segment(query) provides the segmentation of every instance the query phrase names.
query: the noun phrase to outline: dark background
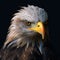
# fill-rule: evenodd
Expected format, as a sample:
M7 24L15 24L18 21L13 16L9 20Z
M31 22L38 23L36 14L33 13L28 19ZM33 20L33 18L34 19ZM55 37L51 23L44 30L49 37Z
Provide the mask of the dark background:
M21 6L34 5L44 8L47 12L49 17L48 22L49 29L51 40L52 46L53 48L52 49L57 57L58 57L58 60L59 60L60 54L60 16L59 12L60 14L59 9L59 3L57 1L53 0L0 0L0 48L1 48L6 38L7 33L9 25L10 25L10 21L13 16L14 13L18 11L16 10L19 10Z

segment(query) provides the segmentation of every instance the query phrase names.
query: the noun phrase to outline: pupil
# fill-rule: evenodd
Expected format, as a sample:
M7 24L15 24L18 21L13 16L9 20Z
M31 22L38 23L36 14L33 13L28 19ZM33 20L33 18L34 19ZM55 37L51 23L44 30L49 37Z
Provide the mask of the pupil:
M30 24L32 23L28 22L28 26L32 25Z

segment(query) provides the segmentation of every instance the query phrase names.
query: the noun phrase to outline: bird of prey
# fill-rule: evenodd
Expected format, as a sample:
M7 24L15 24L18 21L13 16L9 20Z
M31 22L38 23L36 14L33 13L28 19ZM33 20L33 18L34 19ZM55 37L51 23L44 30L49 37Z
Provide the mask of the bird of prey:
M23 7L19 10L18 11L18 12L14 14L14 16L11 20L11 25L10 25L7 37L2 49L1 50L0 55L0 59L3 60L50 60L47 52L45 51L47 51L47 47L44 48L44 44L47 39L48 41L48 34L49 36L48 32L47 25L45 25L48 19L48 17L47 12L42 8L37 7L39 6L29 5L27 7Z

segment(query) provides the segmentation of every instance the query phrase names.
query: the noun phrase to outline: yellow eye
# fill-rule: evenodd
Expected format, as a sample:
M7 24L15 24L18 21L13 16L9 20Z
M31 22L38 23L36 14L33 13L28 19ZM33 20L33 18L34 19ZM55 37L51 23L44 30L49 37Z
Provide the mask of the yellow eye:
M31 26L31 22L27 22L26 24L27 26Z

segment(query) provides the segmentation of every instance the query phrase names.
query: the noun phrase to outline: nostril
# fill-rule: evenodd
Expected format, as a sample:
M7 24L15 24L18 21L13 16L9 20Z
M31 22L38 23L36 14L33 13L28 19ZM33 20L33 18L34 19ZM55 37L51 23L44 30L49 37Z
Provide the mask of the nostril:
M37 26L40 27L40 25Z

